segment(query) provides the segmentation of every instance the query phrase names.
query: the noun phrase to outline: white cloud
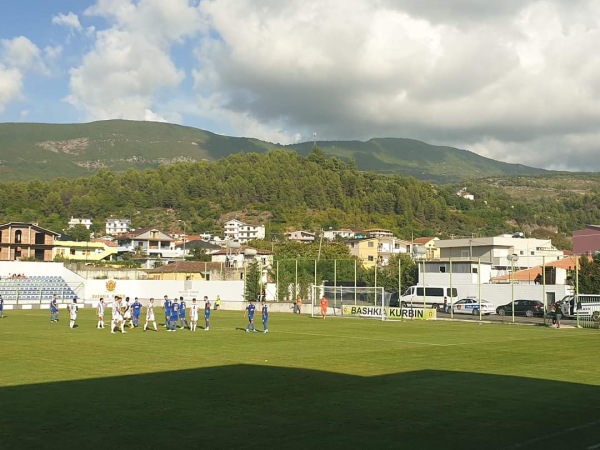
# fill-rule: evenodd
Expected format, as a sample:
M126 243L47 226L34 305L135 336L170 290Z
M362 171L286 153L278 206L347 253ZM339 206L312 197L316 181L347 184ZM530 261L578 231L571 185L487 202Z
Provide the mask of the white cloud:
M62 14L62 13L52 17L52 23L57 25L64 26L76 31L81 31L82 27L78 16L72 12L67 13L69 14Z
M71 91L67 101L85 113L87 119L92 120L112 118L122 118L142 120L160 120L179 116L176 112L168 111L156 113L155 98L161 91L175 89L185 77L184 71L176 66L170 55L171 46L184 41L203 27L198 8L186 0L173 0L166 2L159 0L142 0L138 2L118 0L99 0L84 13L88 16L99 16L111 22L111 28L99 31L92 30L95 41L94 48L85 55L80 66L72 69L70 83Z
M477 0L458 0L451 5L445 0L371 0L290 1L208 0L201 3L201 9L212 28L197 45L194 82L205 115L216 115L229 121L243 136L258 132L274 141L293 141L300 132L307 140L315 130L322 139L366 139L376 136L408 137L469 148L496 159L550 167L567 147L576 157L564 162L565 167L585 167L585 158L600 170L596 155L600 142L597 130L600 117L600 55L595 50L600 39L600 8L597 2L582 0L512 0L505 2L484 2Z
M7 105L12 102L19 99L21 97L22 83L22 75L17 69L11 68L7 68L0 64L0 114L4 111Z
M1 58L5 65L23 70L28 70L36 68L42 68L43 64L40 57L41 53L39 48L34 43L24 36L20 36L13 39L4 39L0 40Z

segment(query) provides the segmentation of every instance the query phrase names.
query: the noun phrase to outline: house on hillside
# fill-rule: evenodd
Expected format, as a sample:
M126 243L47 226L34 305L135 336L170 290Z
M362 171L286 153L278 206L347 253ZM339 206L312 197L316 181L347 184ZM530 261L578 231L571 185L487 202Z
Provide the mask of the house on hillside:
M323 237L328 240L332 241L339 237L339 238L344 239L352 239L355 237L355 233L353 230L349 229L331 230L331 229L323 232Z
M315 241L315 233L313 233L301 230L286 233L286 236L289 241L305 243L310 243Z
M131 252L137 252L142 253L150 257L161 258L170 258L183 257L182 251L176 249L175 240L165 233L155 228L141 229L122 234L118 238L118 244Z
M115 219L111 218L107 219L105 229L107 235L116 236L129 232L131 228L131 220L127 219Z
M92 223L91 219L85 218L77 218L71 217L71 218L68 223L68 228L73 228L76 226L81 225L85 227L85 228L89 230L92 225Z
M436 237L421 237L413 239L412 244L413 256L426 259L436 259L440 258L440 248L438 248L437 244L440 240Z
M378 261L378 238L367 238L365 239L353 239L346 242L350 255L356 257L362 264L366 268L371 268L376 266Z
M241 243L246 243L249 241L259 239L264 239L266 234L265 227L261 225L255 226L247 224L236 219L232 219L225 223L224 230L224 235L226 240L235 240Z
M55 241L60 235L60 234L41 227L36 224L19 222L12 222L0 225L0 260L5 261L17 261L25 259L33 259L39 261L53 261L53 249Z

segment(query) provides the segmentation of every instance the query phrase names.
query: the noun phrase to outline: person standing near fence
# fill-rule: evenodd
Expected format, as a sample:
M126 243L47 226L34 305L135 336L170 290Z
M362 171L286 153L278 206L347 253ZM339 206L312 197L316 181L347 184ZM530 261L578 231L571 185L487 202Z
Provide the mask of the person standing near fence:
M3 305L4 301L1 295L0 296L0 319L4 318L3 311Z
M52 299L50 303L50 321L53 322L58 322L59 320L58 300L58 296L55 294Z
M296 305L296 310L297 314L301 314L302 300L302 299L300 295L297 296Z
M214 303L214 310L216 311L220 308L221 302L220 296L218 294Z
M560 321L562 318L562 309L560 304L556 303L554 305L554 313L555 317L556 327L558 330L560 327Z

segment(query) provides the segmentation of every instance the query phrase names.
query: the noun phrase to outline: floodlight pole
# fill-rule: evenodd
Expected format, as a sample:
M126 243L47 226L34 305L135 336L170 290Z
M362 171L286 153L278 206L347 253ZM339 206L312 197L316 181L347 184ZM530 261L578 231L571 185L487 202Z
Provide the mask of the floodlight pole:
M482 318L482 311L481 290L481 259L479 256L478 261L478 287L479 307L479 320L483 319Z
M514 324L515 320L514 299L514 264L519 258L520 257L516 254L512 254L507 257L507 258L511 263L511 272L510 276L511 282L511 297L512 317L512 321Z

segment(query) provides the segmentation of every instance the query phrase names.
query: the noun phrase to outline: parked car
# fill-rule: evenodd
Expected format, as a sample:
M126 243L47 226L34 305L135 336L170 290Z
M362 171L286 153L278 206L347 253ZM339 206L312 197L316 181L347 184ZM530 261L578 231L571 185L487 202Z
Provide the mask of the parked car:
M544 305L541 301L535 300L523 300L514 300L514 315L524 315L528 317L539 316L544 316ZM513 307L511 303L500 306L496 309L496 313L500 315L512 315Z
M495 313L496 309L495 305L488 301L482 299L480 304L479 300L475 298L463 298L455 303L452 308L454 314L466 314L479 315L481 306L481 314L487 315Z

